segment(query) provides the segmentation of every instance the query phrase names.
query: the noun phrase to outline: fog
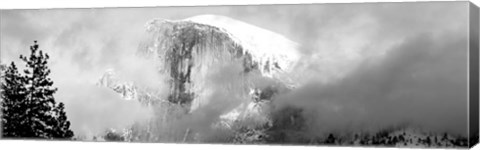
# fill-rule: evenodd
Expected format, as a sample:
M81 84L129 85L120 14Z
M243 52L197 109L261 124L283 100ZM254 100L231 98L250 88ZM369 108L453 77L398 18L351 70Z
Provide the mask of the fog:
M374 131L398 125L407 124L430 131L455 133L465 135L467 123L467 66L466 37L438 42L429 34L412 37L387 52L382 58L372 59L367 59L361 63L343 78L332 82L324 83L319 80L312 79L290 93L281 96L274 102L280 105L291 105L306 108L305 114L309 116L311 129L317 131L312 133L321 133L325 131ZM443 36L452 37L451 33Z

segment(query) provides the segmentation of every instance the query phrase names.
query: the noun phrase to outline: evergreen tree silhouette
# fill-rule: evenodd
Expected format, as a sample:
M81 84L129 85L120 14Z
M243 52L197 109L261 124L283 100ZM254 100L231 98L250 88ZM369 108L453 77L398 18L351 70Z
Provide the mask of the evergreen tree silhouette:
M12 62L5 72L4 76L2 78L2 82L1 87L2 91L1 95L2 101L1 105L2 117L2 125L3 131L2 133L4 137L13 137L26 136L28 131L25 123L26 119L24 113L27 109L26 105L22 105L25 101L26 93L26 89L23 83L23 79L19 73L14 63Z
M73 137L73 133L70 129L70 123L67 119L63 103L56 103L53 95L58 89L53 87L53 81L48 77L50 70L47 65L47 61L49 58L48 54L44 54L41 50L37 50L39 46L36 41L30 48L31 55L28 57L20 55L20 59L27 64L23 76L19 74L13 62L7 70L5 74L5 83L2 83L2 88L6 89L2 93L2 122L4 131L2 136L15 138L19 137L26 138L63 139Z

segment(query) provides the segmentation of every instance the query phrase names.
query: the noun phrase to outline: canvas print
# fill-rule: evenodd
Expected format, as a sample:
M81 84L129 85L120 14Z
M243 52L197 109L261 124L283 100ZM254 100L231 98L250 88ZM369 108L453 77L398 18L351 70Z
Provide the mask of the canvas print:
M336 146L466 148L478 142L478 126L475 135L469 128L469 38L470 8L478 8L467 2L406 2L396 3L311 4L165 7L66 9L35 9L1 10L0 44L1 48L1 139L41 140L104 141L150 143L191 143Z

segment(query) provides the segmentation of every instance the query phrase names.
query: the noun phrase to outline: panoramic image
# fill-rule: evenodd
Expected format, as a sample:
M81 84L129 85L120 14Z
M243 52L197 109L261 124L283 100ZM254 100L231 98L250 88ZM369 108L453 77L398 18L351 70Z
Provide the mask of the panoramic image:
M146 143L186 143L329 146L466 148L479 137L468 133L468 8L469 2L405 2L393 3L310 4L167 7L68 9L24 9L0 10L1 139L81 141L104 141Z

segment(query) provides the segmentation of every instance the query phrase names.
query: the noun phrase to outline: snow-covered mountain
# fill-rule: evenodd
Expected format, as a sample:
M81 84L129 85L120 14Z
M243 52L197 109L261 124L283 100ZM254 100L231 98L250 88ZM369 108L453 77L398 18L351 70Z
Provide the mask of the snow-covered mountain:
M248 74L256 74L252 76L257 76L274 79L286 85L292 86L293 84L285 73L291 70L300 57L297 51L298 44L278 34L246 23L223 16L209 15L202 15L180 20L155 19L147 23L147 31L150 37L149 41L138 50L139 54L147 58L154 59L161 67L158 73L169 74L171 78L170 83L171 92L168 100L175 103L189 104L193 101L202 99L208 93L207 89L209 85L205 81L214 69L225 63L229 63L235 61L241 65L241 69L239 73L243 73L242 77L251 78ZM135 99L138 94L135 86L130 82L119 82L112 70L107 70L98 83L110 88L120 93L125 99L130 100ZM251 85L246 84L242 90L247 94L256 88ZM252 80L247 80L244 82L249 82Z
M279 34L236 20L227 17L211 15L202 15L180 20L155 19L147 23L148 40L141 44L137 52L138 56L147 59L153 59L159 67L158 73L168 76L169 92L168 97L160 97L155 93L155 89L146 90L133 82L123 81L115 73L113 69L107 70L99 80L97 84L111 89L118 93L126 100L135 100L150 104L157 102L168 102L168 105L162 105L159 109L170 109L165 107L172 104L177 104L188 108L188 112L192 113L196 110L208 105L215 99L220 99L237 104L233 107L227 107L219 117L217 122L212 122L212 126L229 128L237 122L247 120L265 124L269 124L268 111L270 105L269 101L277 91L293 88L294 84L288 76L289 72L299 59L299 55L297 52L298 44ZM222 98L217 98L219 94L226 95Z
M239 82L233 81L222 81L223 85L231 87L230 92L241 93L240 97L246 97L250 100L249 92L255 89L262 88L254 84L258 78L265 78L273 81L288 87L294 87L293 83L287 74L299 59L299 55L297 51L298 44L276 33L239 21L227 17L211 15L202 15L180 20L155 19L147 23L147 30L151 39L139 50L139 54L143 56L151 57L162 66L159 72L165 74L170 75L170 95L166 99L172 103L176 103L190 105L193 110L208 102L206 102L209 96L219 89L213 89L212 83L208 81L216 71L225 71L223 70L217 70L227 64L231 64L228 71L233 73L233 75L238 77ZM228 72L225 76L229 76Z

